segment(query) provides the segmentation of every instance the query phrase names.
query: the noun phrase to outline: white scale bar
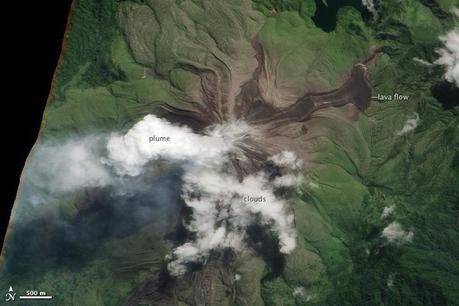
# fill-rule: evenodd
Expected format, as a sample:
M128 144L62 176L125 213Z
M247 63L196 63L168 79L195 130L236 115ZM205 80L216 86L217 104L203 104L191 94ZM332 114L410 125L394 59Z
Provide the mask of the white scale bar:
M19 296L19 299L30 299L28 300L33 299L51 299L54 297L50 296Z

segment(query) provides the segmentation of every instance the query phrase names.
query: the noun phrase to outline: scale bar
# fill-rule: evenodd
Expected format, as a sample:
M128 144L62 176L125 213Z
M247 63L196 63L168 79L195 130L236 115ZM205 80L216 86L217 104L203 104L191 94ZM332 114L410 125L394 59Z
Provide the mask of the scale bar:
M52 296L19 296L19 299L26 299L30 300L35 299L51 299L54 297Z

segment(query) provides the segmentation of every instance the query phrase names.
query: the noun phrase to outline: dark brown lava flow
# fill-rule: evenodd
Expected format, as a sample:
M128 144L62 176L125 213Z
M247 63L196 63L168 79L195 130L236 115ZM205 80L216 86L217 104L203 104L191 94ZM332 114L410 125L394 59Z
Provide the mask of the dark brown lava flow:
M253 124L267 124L271 126L278 127L286 123L306 121L314 112L322 108L343 106L351 102L362 111L368 107L371 101L372 91L366 76L366 67L362 64L358 64L353 67L350 79L339 88L326 93L309 93L300 98L296 103L283 109L281 109L271 114L264 119L254 120Z

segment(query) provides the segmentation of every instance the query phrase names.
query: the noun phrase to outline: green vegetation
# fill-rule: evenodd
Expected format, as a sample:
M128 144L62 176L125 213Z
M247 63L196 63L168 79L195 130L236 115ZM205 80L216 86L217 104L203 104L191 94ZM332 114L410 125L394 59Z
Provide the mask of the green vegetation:
M116 2L109 0L94 1L88 0L80 0L74 2L73 15L70 24L70 30L67 34L63 59L57 86L58 90L54 97L57 101L61 97L62 91L67 83L71 81L78 72L81 66L88 64L88 69L84 72L82 80L86 85L91 86L104 85L114 80L123 79L123 73L114 65L110 58L110 48L112 39L116 32L116 23L115 18Z
M358 22L351 22L359 15L353 9L348 8L340 13L342 18L336 32L326 33L315 27L312 21L305 21L295 12L280 13L274 18L269 18L264 25L258 35L264 49L267 63L263 68L263 75L273 75L277 77L267 80L261 80L263 86L279 92L272 99L277 98L276 103L283 105L293 98L301 96L310 91L326 91L338 87L342 82L342 77L352 69L353 60L366 58L368 47L367 31ZM353 48L346 48L350 43Z
M0 278L0 286L7 289L11 284L15 284L15 290L21 294L27 290L38 288L54 296L51 305L122 305L126 298L134 288L140 285L151 269L159 269L166 254L170 251L170 247L153 234L153 230L146 227L143 231L127 238L121 239L115 239L106 244L99 247L96 258L81 266L67 265L62 263L54 263L53 268L46 271L32 275L23 274L9 275L8 279ZM42 305L44 301L29 301L26 305ZM85 257L84 252L78 256ZM32 258L30 262L36 262ZM41 262L36 264L45 265Z
M430 88L441 81L441 71L429 69L413 61L414 56L432 62L436 57L434 49L439 46L438 36L454 26L452 18L437 19L438 12L416 1L406 1L397 5L387 4L380 8L380 17L368 28L353 9L348 8L339 10L336 30L328 34L316 30L310 21L303 21L293 11L301 9L294 3L276 9L291 11L269 18L261 32L261 41L266 30L265 48L276 54L292 57L292 63L304 63L300 67L312 67L306 64L309 60L320 69L319 75L303 82L335 85L333 71L339 71L342 59L344 71L351 62L345 57L362 58L370 45L382 46L383 53L369 66L371 79L377 93L401 93L410 95L409 102L374 103L358 123L343 120L345 112L328 110L308 123L308 130L317 132L310 136L311 141L320 137L321 149L314 154L316 166L313 173L308 173L311 184L307 184L297 193L301 200L294 203L297 230L305 241L304 250L312 251L326 270L321 283L303 285L303 296L308 296L310 305L457 305L458 296L454 286L459 282L457 261L459 237L457 225L459 192L457 187L459 143L457 107L446 112L431 95ZM300 301L292 301L292 290L299 284L298 280L285 278L285 272L281 277L262 282L262 296L267 305L302 305ZM399 222L404 229L414 231L413 241L404 245L389 244L381 235L383 228L393 221ZM282 59L284 65L275 65L276 69L286 69L281 79L310 77L311 73L303 73L288 64L289 59ZM413 117L413 111L420 115L420 125L412 132L397 137L408 118ZM384 207L395 205L395 213L384 220L380 217ZM312 275L305 263L315 261L310 259L296 269L298 275ZM312 50L318 50L319 58L307 54ZM265 12L257 0L253 6ZM339 52L338 60L333 59L333 52ZM328 35L322 44L327 47L315 47ZM345 47L338 47L342 38ZM276 38L280 41L276 50Z
M98 1L80 0L75 2L74 14L72 18L70 30L67 34L67 42L57 81L57 87L45 116L42 134L44 138L66 137L70 134L81 135L93 132L107 132L128 127L161 104L167 102L172 103L176 97L171 93L169 83L146 76L144 67L135 61L117 23L116 14L118 3L110 0Z
M294 191L290 200L298 236L297 248L283 259L281 272L247 250L234 259L234 269L241 277L237 284L218 283L222 300L229 301L227 291L231 291L234 305L341 305L345 306L398 305L459 305L459 231L458 227L459 213L459 160L458 105L447 109L432 96L431 88L442 82L442 70L418 64L413 58L433 62L437 56L434 50L441 44L437 37L455 26L454 19L448 11L455 1L380 1L377 18L365 22L355 8L345 6L338 11L335 29L328 33L317 27L312 20L316 7L313 0L271 1L267 0L203 1L151 1L76 0L66 46L53 95L44 117L42 136L46 139L126 130L146 114L154 112L163 104L184 106L185 97L200 104L202 96L197 87L217 88L223 99L235 92L251 77L258 64L254 48L259 43L264 60L258 85L266 90L265 100L287 105L306 93L331 90L342 84L356 62L365 60L373 47L381 47L381 52L368 66L368 74L375 93L409 95L409 101L374 102L358 120L350 119L347 108L321 110L304 124L308 131L304 140L313 165L305 175L305 183ZM156 230L146 227L133 234L108 238L92 250L94 254L71 271L61 262L45 263L54 267L43 274L24 273L12 280L23 284L24 290L34 287L58 294L55 305L121 305L146 276L163 268L163 258L173 247L153 234ZM392 221L413 233L413 239L403 244L389 243L381 234ZM73 219L76 214L74 195L54 204L50 215ZM411 131L400 133L415 112L419 118L418 125ZM384 208L393 206L395 211L384 219L381 215ZM78 255L88 246L68 250ZM0 288L7 288L7 281L0 277ZM44 233L54 225L40 224ZM28 212L20 206L19 213L32 214L39 209Z

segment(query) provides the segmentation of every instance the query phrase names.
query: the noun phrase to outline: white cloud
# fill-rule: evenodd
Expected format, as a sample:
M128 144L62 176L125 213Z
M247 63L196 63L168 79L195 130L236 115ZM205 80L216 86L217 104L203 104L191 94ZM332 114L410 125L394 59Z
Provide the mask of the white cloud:
M273 185L276 187L290 187L299 185L302 181L303 179L303 175L286 174L275 178L273 182Z
M301 168L303 164L303 161L297 158L294 152L288 151L282 151L282 152L275 155L271 157L271 159L274 163L278 165L278 166L287 167L294 170L297 169Z
M445 77L449 82L454 82L459 88L459 29L455 28L443 36L438 37L444 43L444 47L436 50L440 57L433 63L445 66L446 70Z
M293 290L293 293L292 293L294 297L299 296L303 296L304 294L304 287L300 286L297 286L299 287L295 287Z
M414 56L413 61L420 64L424 66L431 67L433 66L433 64L423 59L416 57L415 58Z
M312 181L311 180L308 184L308 185L310 188L315 189L319 188L319 186L316 182Z
M391 205L391 206L384 207L383 211L382 212L380 218L381 216L381 219L387 218L389 216L393 213L395 209L395 205Z
M231 248L239 250L245 247L246 231L247 227L255 222L270 226L279 235L280 252L289 254L296 246L293 214L288 211L285 201L275 196L273 183L269 181L267 177L259 173L245 177L242 181L229 174L222 173L222 170L209 167L189 167L184 177L185 182L183 196L184 201L193 211L191 222L186 225L188 230L196 234L196 239L175 249L168 267L172 275L182 275L186 270L186 264L191 261L204 261L212 249ZM259 202L252 202L247 199L264 199Z
M400 136L405 134L415 129L418 125L420 121L420 117L419 117L418 113L414 112L412 117L409 117L406 121L402 129L397 132L396 135Z
M374 18L377 18L377 12L375 7L374 2L373 0L362 0L362 4L373 14Z
M384 228L381 236L388 240L389 243L402 244L411 242L413 238L414 234L412 231L405 231L402 227L398 222L394 221Z
M389 288L393 288L395 281L395 275L396 277L395 273L390 273L387 280L386 285Z
M454 7L453 7L451 11L458 17L459 17L459 9Z

